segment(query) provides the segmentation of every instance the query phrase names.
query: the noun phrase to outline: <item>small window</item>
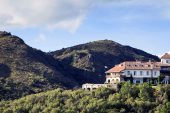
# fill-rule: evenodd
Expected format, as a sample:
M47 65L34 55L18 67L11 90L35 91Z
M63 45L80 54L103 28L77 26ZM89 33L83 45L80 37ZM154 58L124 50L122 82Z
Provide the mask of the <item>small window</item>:
M136 75L136 71L134 71L134 75Z
M155 75L156 77L157 73L155 70Z
M107 75L111 75L111 73L107 73Z
M149 75L149 71L147 71L147 75Z
M143 71L140 71L140 75L143 75Z
M126 72L129 74L127 75L130 75L130 71Z
M169 63L168 59L167 61L166 59L166 63Z
M136 80L137 85L139 82L140 84L140 80Z

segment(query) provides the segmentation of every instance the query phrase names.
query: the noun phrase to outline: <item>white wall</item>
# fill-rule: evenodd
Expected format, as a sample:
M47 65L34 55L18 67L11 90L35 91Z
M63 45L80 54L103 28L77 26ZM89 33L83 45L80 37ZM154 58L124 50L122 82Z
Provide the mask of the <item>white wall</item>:
M164 64L170 64L170 59L161 59L161 62Z
M124 76L125 75L128 77L132 76L130 75L130 74L132 74L133 77L136 78L149 78L153 76L154 78L158 78L156 77L160 76L160 71L159 70L125 70L124 72ZM136 72L136 73L134 76L134 72ZM128 72L128 71L130 72L130 73L129 75Z
M121 81L120 77L115 77L113 78L106 78L106 82L104 83L109 83L114 84L119 83Z

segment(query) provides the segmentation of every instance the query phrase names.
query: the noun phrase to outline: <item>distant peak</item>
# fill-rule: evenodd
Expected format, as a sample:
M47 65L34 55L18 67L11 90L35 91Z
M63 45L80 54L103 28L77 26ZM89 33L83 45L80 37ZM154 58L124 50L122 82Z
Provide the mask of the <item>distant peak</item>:
M6 42L10 43L9 42L13 43L24 44L25 44L23 40L17 36L13 35L9 32L4 31L0 31L0 40L1 38L0 42L6 43Z
M4 31L0 31L0 37L9 36L11 36L11 33L9 32Z
M111 40L106 39L104 40L100 40L92 42L90 43L102 43L111 44L122 45L116 42Z

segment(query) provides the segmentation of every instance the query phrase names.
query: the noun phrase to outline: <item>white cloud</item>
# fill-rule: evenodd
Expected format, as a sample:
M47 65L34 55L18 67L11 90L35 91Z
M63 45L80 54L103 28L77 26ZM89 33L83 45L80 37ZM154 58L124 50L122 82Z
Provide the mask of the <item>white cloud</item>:
M125 7L125 8L129 7L147 6L156 8L159 10L155 10L155 12L160 13L160 18L165 18L170 19L170 1L168 0L0 0L0 26L1 28L10 27L38 27L59 28L67 30L73 33L77 30L82 23L85 18L87 13L92 6L100 5L98 6L101 7L108 7L108 5L111 7ZM137 15L127 13L129 14L121 16L126 19L125 20L133 19L134 18L142 18L142 16L147 19L148 15L143 15L139 14ZM100 14L103 15L105 14Z
M74 19L67 21L69 20L64 20L60 22L53 25L49 26L50 30L52 28L60 28L65 29L72 33L74 33L78 28L85 17L85 14L84 16L82 15Z
M41 44L45 44L47 41L47 37L43 34L39 34L33 41L33 43Z
M93 0L0 0L0 23L1 27L9 27L13 26L20 27L38 27L36 26L42 27L46 27L55 28L55 27L59 28L63 28L72 32L76 31L76 30L81 24L93 2Z

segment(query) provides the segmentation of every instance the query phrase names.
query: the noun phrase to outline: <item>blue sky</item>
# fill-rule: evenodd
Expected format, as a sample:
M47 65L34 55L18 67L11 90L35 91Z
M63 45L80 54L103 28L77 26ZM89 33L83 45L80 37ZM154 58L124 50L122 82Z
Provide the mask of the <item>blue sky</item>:
M169 47L170 37L170 0L35 0L0 0L0 30L8 31L15 35L20 37L29 45L35 48L40 49L47 52L57 50L63 48L92 41L99 40L107 39L115 41L124 45L129 45L136 48L141 49L147 52L151 53L155 55L161 55L165 53L170 51L170 45ZM3 10L5 7L5 11Z

